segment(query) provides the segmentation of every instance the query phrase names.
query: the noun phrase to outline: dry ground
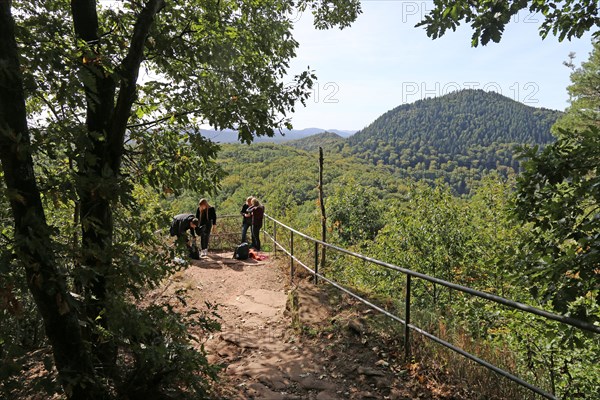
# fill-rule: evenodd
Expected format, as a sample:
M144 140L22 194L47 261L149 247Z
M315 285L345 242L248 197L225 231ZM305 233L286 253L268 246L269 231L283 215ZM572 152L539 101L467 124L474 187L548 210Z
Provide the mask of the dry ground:
M226 399L294 399L301 400L364 399L459 399L476 398L465 391L436 379L429 378L418 365L404 363L401 356L391 347L369 333L365 321L371 314L369 310L357 311L357 304L334 294L323 285L315 285L306 278L296 278L296 283L292 286L283 262L268 258L264 261L248 260L233 260L230 253L212 253L202 260L192 261L189 267L176 274L160 292L160 296L169 296L178 289L187 289L189 306L203 307L204 300L219 305L218 312L222 318L222 330L206 339L209 361L223 365L222 377L216 388L215 397Z
M320 400L349 399L454 399L459 400L476 399L480 397L457 385L453 385L441 369L424 369L417 363L404 363L399 344L389 338L384 339L369 328L375 314L325 285L313 285L308 277L295 277L294 284L290 284L287 261L273 259L271 255L263 253L267 260L233 260L231 252L219 253L211 252L208 257L198 260L191 260L189 265L165 281L163 286L146 295L147 302L169 302L186 290L187 306L204 310L206 301L218 305L217 311L221 318L221 330L203 338L209 361L224 367L215 386L213 399ZM52 355L45 349L29 355L29 360L18 379L20 383L9 399L45 400L51 398L40 394L44 391L32 384L38 376L47 375L43 361ZM204 332L191 332L201 337ZM51 399L63 399L59 394Z

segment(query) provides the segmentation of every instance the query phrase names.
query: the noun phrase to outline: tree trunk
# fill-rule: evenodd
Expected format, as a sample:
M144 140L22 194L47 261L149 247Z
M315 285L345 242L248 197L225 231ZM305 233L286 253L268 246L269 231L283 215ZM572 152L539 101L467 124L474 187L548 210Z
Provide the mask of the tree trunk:
M98 21L95 0L72 0L71 7L76 35L87 43L87 47L83 47L80 59L87 102L87 114L86 118L87 136L86 146L80 160L78 189L81 207L82 245L82 261L85 266L94 272L94 276L84 289L86 312L90 326L97 321L103 329L109 329L108 313L104 312L107 305L107 279L112 263L112 254L113 218L110 204L116 193L116 171L109 169L111 153L106 150L106 144L109 134L109 126L114 108L115 86L113 78L106 70L103 63L108 62L102 59L101 46L98 35ZM87 334L93 346L94 355L103 374L111 375L116 364L116 347L111 341L91 332L97 331L92 328Z
M74 301L66 289L66 284L55 263L55 256L50 245L51 238L34 173L29 134L26 119L26 109L14 30L14 21L11 14L10 2L0 1L0 157L14 220L15 248L19 262L25 267L28 286L43 319L46 333L52 347L56 366L65 391L71 399L98 399L105 398L106 394L95 378L92 363L81 333L78 316Z
M112 209L122 191L119 186L122 155L124 151L124 141L127 124L136 94L136 87L139 70L144 54L144 45L155 16L164 5L164 0L150 0L140 14L135 25L128 54L121 67L117 69L119 84L119 97L115 98L117 74L110 73L106 67L110 61L102 58L102 44L98 32L98 20L95 0L71 0L71 6L76 36L87 43L81 56L82 70L87 79L82 79L87 100L86 126L87 130L87 145L79 166L80 179L78 188L81 205L83 263L95 272L95 279L89 284L86 298L87 314L90 321L96 321L100 315L100 325L109 329L108 313L101 314L106 309L110 283L106 280L112 266L112 252L114 223ZM96 337L91 337L96 355L106 374L111 375L116 364L116 345Z

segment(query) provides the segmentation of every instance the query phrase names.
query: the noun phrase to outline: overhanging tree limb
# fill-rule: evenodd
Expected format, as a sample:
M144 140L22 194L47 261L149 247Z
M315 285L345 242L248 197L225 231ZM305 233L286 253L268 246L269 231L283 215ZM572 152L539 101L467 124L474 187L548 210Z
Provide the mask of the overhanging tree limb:
M127 123L131 115L131 109L136 97L137 80L138 80L140 66L144 58L144 50L146 41L156 15L164 6L164 0L150 0L146 5L140 14L135 24L129 51L123 62L119 72L120 76L120 88L111 129L108 146L111 152L115 155L112 167L114 171L118 173L122 156Z

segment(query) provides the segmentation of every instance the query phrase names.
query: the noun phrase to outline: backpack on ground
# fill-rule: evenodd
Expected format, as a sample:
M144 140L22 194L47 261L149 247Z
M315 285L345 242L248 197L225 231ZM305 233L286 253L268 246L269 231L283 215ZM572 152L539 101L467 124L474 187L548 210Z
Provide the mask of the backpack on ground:
M244 242L237 246L233 254L233 258L236 259L240 260L244 260L248 259L250 247L248 243Z
M192 239L191 244L189 247L189 256L191 259L198 260L200 259L200 252L199 250L195 239Z

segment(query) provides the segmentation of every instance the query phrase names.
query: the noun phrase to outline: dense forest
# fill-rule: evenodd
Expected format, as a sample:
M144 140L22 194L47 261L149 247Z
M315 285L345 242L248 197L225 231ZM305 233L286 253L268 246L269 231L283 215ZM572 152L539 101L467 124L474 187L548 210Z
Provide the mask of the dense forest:
M334 133L325 133L281 144L224 145L219 152L219 164L227 175L222 181L222 189L215 199L224 212L236 213L248 194L263 199L269 214L314 237L319 237L320 219L317 195L318 158L319 148L324 150L324 189L328 239L333 243L377 259L456 283L591 322L599 319L596 246L597 176L592 161L599 157L590 153L598 146L596 133L552 136L549 129L561 113L522 106L495 94L486 94L479 91L465 91L400 107L403 111L417 106L443 108L477 98L478 110L502 109L503 105L520 117L527 130L517 129L518 124L503 124L516 129L495 129L493 134L483 135L492 124L485 118L458 116L457 121L468 121L450 149L444 133L418 139L429 148L446 149L448 158L458 157L450 151L465 151L465 164L451 173L452 181L420 179L403 168L383 162L373 163L368 151L353 149L355 136L345 139ZM467 342L466 346L495 363L563 398L586 398L600 388L599 352L600 341L597 336L553 325L540 319L518 314L463 296L456 296L435 286L425 286L415 288L413 304L418 304L418 325L437 332L451 342ZM345 259L336 259L327 265L327 272L345 285L368 295L371 301L403 307L397 293L403 293L404 281L388 271ZM477 153L469 149L498 149L503 146L513 168L503 168L498 164L481 167ZM379 143L372 148L373 152L379 151L381 133L371 127L358 133L357 149L364 143ZM430 161L422 150L407 147L402 152L412 158L412 151L418 152L424 165L430 165L438 159L429 151ZM471 182L468 195L452 185L457 179ZM433 120L421 127L423 132L437 132L438 120ZM523 164L518 169L514 153L516 146L522 146ZM502 396L509 398L528 398L526 393L506 391ZM582 168L569 170L564 167L569 162ZM546 183L540 188L538 178L548 175ZM567 218L559 224L553 223L568 212ZM495 120L510 119L508 112ZM570 110L568 115L571 120L576 110Z
M551 133L551 127L563 113L558 111L530 107L493 92L478 90L462 90L437 98L424 99L414 103L402 105L385 113L368 126L346 139L334 133L321 134L283 144L310 151L322 147L340 153L347 157L351 155L370 164L390 167L398 177L407 178L433 183L439 180L449 184L457 194L467 194L487 172L495 171L506 177L519 172L518 147L529 145L545 146L555 140Z
M215 196L216 202L224 214L237 214L246 196L253 195L265 201L272 207L267 212L298 222L304 220L303 226L314 218L315 204L317 197L317 183L315 179L318 173L317 151L307 151L280 144L261 143L249 145L223 145L219 153L219 164L226 174L221 183L221 191ZM348 157L333 150L325 149L325 158L324 185L327 192L344 182L352 181L357 184L377 193L378 198L399 197L404 190L403 183L387 167L370 165L352 156ZM306 140L318 139L322 135L317 135Z
M222 190L214 199L223 214L237 214L246 196L255 195L265 203L267 214L316 238L320 238L320 212L317 198L318 152L314 147L316 143L324 145L324 188L328 242L374 258L446 280L548 310L561 309L559 301L554 306L547 299L559 280L533 278L531 254L528 244L533 226L520 224L515 218L516 202L514 197L517 184L514 176L507 179L495 172L489 172L478 182L470 196L456 196L451 187L441 182L432 187L429 183L398 176L394 168L373 165L357 157L341 154L326 144L337 145L341 138L326 133L287 145L264 144L222 146L218 161L227 175L222 182ZM584 397L599 388L600 371L595 361L598 357L598 338L550 324L546 321L446 291L434 285L415 286L412 302L415 307L414 323L427 330L440 334L446 341L463 343L466 348L504 368L566 398ZM332 259L321 272L364 295L376 304L403 310L404 279L387 270L342 257ZM492 387L487 394L508 398L532 398L525 392L508 389L501 391ZM594 320L598 309L591 297L585 306L587 318ZM445 359L438 349L432 350L439 361ZM302 245L296 242L296 255L300 257ZM568 308L575 314L576 308L572 305Z
M347 27L360 15L360 1L274 0L225 2L150 0L139 2L67 2L59 0L0 1L0 397L11 397L22 385L33 353L46 371L32 381L33 397L81 400L208 398L219 368L209 362L199 337L219 329L212 306L183 312L167 303L143 304L145 295L182 267L172 261L177 251L166 230L174 214L194 210L200 197L208 197L220 214L237 213L247 195L258 196L269 214L314 237L321 230L317 200L317 147L325 147L324 184L328 242L419 272L509 298L586 323L591 329L584 331L451 294L430 283L414 287L415 322L565 399L594 399L600 391L600 317L600 144L598 79L600 68L600 45L596 42L590 59L571 73L571 105L562 118L558 112L532 109L490 93L465 91L400 107L346 141L327 134L289 145L252 144L253 139L291 128L291 113L309 98L316 78L312 70L289 71L299 43L292 36L295 13L310 10L316 28ZM541 1L516 3L500 0L494 9L484 0L458 0L449 7L440 1L423 21L428 35L437 38L464 21L473 25L473 45L500 40L505 25L518 10L543 11L540 32L570 38L600 27L596 2L574 1L576 12ZM383 305L400 308L405 281L384 270L340 258L329 260L322 270ZM218 130L235 129L242 144L219 146L199 133L205 121ZM518 172L513 146L523 145ZM552 137L548 136L550 125L560 116ZM461 368L448 361L445 372ZM281 80L295 72L293 83ZM521 392L508 398L525 399ZM425 359L437 361L437 353Z
M545 145L553 141L550 129L562 113L558 111L530 107L494 92L467 89L435 98L430 98L402 105L385 113L368 126L348 138L345 150L371 163L395 166L401 175L434 182L438 177L451 184L459 193L467 192L472 178L478 179L487 171L495 170L506 176L510 173L519 172L519 163L515 156L515 145Z

